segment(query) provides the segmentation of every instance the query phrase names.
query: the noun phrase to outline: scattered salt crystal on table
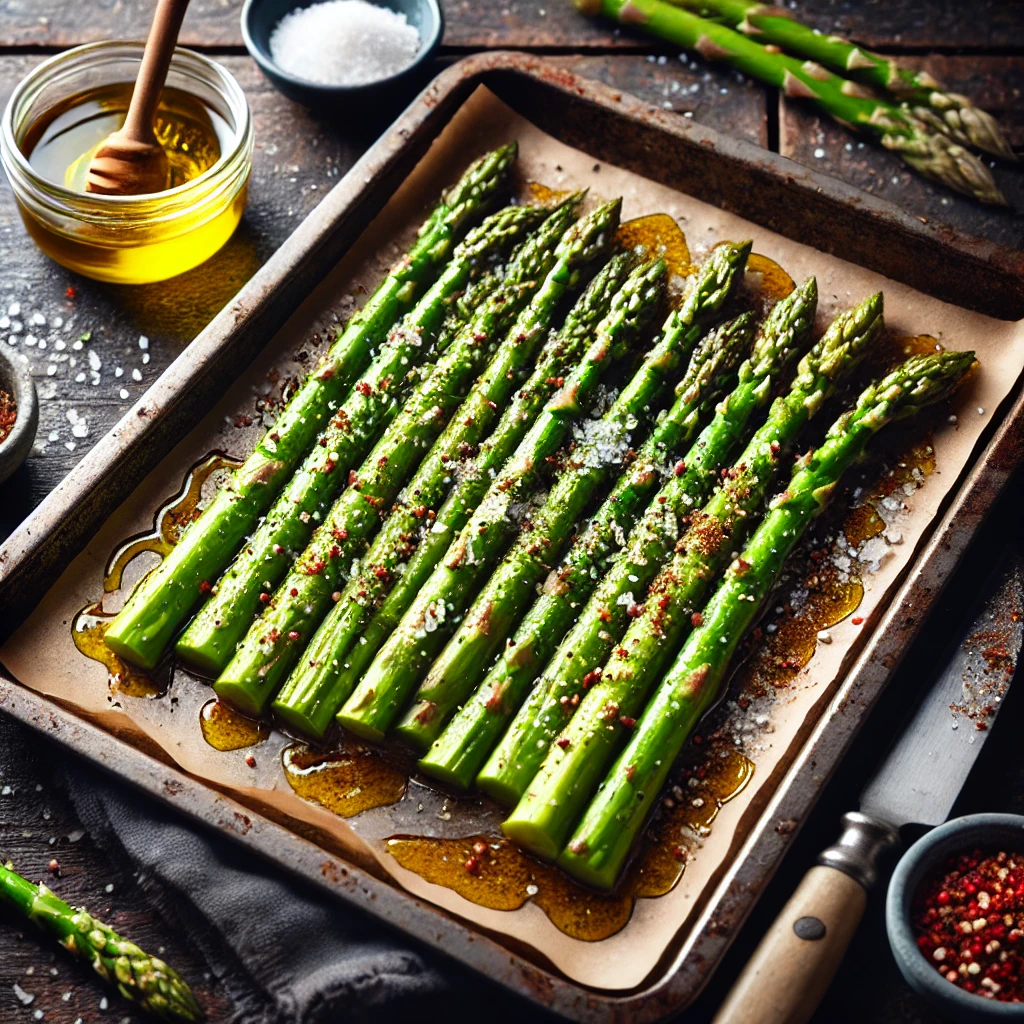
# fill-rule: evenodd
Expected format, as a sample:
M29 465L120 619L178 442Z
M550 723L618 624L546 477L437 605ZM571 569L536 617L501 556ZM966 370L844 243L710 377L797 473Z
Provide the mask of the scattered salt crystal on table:
M282 70L304 80L327 85L358 85L387 78L403 70L413 62L419 50L420 38L416 28L408 24L404 15L362 0L327 0L287 14L274 29L270 38L271 57Z

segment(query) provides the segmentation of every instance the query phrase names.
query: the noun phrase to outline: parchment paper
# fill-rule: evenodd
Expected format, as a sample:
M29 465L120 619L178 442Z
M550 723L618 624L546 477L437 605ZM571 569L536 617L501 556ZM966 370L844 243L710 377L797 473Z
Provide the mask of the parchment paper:
M921 542L941 504L971 460L977 442L1024 367L1024 326L1001 322L941 302L610 165L595 166L593 158L555 142L481 89L468 101L379 218L203 422L141 484L55 584L22 628L0 650L0 659L18 681L75 708L113 734L152 749L154 744L186 771L211 782L261 810L320 831L328 841L414 893L499 935L507 935L580 983L603 989L636 987L654 967L741 835L736 832L746 809L767 794L774 768L793 757L812 714L820 714L852 643L861 640ZM857 614L869 624L858 629L847 620L831 630L832 644L820 646L777 710L748 788L722 810L710 834L674 891L661 898L640 900L629 923L615 936L594 944L567 938L530 901L514 913L485 910L398 867L379 840L395 832L463 836L496 826L500 815L475 803L459 804L439 817L443 797L414 782L402 803L345 820L296 796L284 777L279 756L283 736L250 751L217 752L202 741L198 711L211 692L195 679L176 677L172 692L178 702L117 697L111 704L104 667L78 654L69 629L75 613L100 595L105 562L122 539L151 528L154 509L176 491L190 466L214 448L242 455L254 444L257 426L243 431L230 424L239 412L252 414L253 392L263 388L269 368L287 366L297 346L311 352L313 332L320 334L368 288L406 244L439 189L456 178L472 156L512 138L520 142L519 175L558 188L589 186L595 196L624 196L623 218L664 211L679 219L695 255L722 239L754 238L755 249L779 262L796 281L813 272L819 281L822 316L850 306L877 289L884 289L887 323L901 334L933 333L947 348L974 348L982 367L954 399L957 422L939 427L934 438L938 470L907 501L911 508L901 525L903 539L865 580L866 592ZM131 565L123 583L129 588L153 560L145 555ZM116 611L124 596L106 595L105 610ZM256 755L255 769L244 761L248 752Z

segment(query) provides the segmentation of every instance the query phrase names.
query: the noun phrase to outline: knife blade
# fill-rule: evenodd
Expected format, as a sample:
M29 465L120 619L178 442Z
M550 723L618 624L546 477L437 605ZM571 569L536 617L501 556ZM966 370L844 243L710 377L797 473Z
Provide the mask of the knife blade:
M912 823L933 826L945 821L985 742L1011 682L1024 640L1024 567L1015 544L1006 548L983 585L965 627L941 670L924 693L901 734L861 793L860 810L844 815L841 839L823 852L767 932L714 1019L715 1024L805 1024L825 993L863 915L868 893L877 878L877 860L882 851L899 843L899 827Z

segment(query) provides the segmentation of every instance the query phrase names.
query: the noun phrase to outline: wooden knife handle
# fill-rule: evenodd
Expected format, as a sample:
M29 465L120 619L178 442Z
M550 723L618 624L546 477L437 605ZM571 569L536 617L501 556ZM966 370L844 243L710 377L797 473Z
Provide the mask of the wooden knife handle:
M821 853L818 865L810 869L757 948L714 1020L714 1024L805 1024L813 1014L830 983L863 916L868 891L875 882L878 855L899 842L898 832L890 825L862 812L851 812L843 817L844 828L838 842Z
M714 1020L714 1024L805 1024L814 1012L830 983L863 915L868 891L859 882L836 868L819 865L810 869L757 948Z

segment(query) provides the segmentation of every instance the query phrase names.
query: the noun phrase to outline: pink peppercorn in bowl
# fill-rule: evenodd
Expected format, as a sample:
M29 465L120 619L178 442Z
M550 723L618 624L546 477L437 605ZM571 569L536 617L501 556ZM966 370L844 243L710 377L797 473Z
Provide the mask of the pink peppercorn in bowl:
M981 1024L992 1021L1024 1020L1024 817L1005 814L978 814L955 819L937 827L913 844L900 860L887 889L886 922L890 946L905 980L947 1019L962 1024Z

